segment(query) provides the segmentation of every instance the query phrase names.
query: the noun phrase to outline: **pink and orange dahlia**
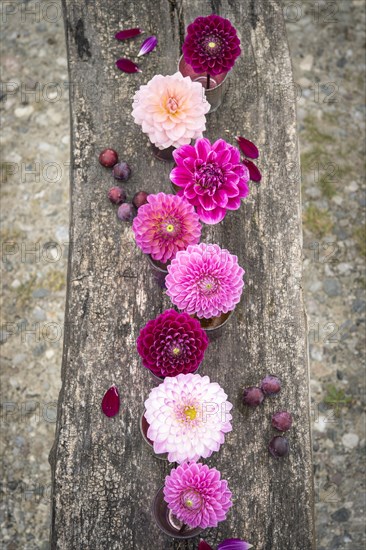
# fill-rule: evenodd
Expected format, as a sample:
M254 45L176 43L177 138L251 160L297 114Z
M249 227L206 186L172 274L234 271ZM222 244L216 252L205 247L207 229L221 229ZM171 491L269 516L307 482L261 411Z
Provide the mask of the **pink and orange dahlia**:
M209 111L210 106L204 95L201 84L192 81L188 76L184 77L180 72L169 76L155 75L146 85L142 85L134 97L132 115L136 123L142 127L142 131L148 135L152 143L161 150L172 146L177 147L190 143L192 139L202 137L203 132L206 128L206 119L205 114Z

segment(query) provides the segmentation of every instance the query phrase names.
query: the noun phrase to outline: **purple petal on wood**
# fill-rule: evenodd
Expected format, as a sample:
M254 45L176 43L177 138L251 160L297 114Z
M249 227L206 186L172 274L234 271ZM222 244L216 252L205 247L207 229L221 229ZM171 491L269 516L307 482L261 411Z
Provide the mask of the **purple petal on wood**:
M254 143L247 139L241 136L237 136L236 139L242 152L248 157L253 159L257 159L259 157L259 153L258 149Z
M201 539L198 546L198 550L213 550L211 546L202 539Z
M122 41L139 35L143 33L145 31L143 31L139 28L131 28L133 29L128 29L120 31L115 34L115 38L120 41Z
M140 50L137 57L148 54L149 53L154 50L158 43L157 37L155 36L150 36L145 40L141 46Z
M256 165L251 161L246 159L243 159L243 164L248 168L250 176L250 179L255 182L260 182L262 178L261 172L260 171Z
M101 406L103 412L106 416L111 417L115 416L119 412L120 404L120 399L118 390L116 386L111 386L104 395Z
M248 550L253 547L247 542L243 540L239 539L226 539L220 543L217 548L217 550Z
M124 72L129 73L131 73L142 72L140 68L135 63L130 60L126 58L122 58L118 60L117 59L116 64L117 68Z

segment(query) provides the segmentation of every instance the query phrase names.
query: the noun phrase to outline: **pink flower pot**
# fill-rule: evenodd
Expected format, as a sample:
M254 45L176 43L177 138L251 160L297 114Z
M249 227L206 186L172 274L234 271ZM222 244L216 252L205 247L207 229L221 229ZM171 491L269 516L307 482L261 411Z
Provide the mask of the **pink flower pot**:
M190 65L185 62L183 55L182 55L178 64L178 71L184 76L189 76L192 81L201 83L205 91L206 100L211 104L211 108L208 114L215 112L221 104L227 88L228 78L227 80L228 73L226 72L210 77L210 88L206 90L207 82L207 73L196 73Z

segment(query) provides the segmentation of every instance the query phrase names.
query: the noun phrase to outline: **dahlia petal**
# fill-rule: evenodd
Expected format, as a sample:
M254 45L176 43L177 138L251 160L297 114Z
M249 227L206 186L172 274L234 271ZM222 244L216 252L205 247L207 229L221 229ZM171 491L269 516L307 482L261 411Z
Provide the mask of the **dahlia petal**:
M149 53L155 49L158 43L157 37L155 36L149 36L142 44L140 50L137 56L138 57L145 55Z
M130 60L126 58L121 58L117 60L115 64L116 64L117 68L124 72L129 73L131 73L142 72L140 68L135 63Z
M240 148L244 155L252 159L256 159L259 157L259 153L258 149L254 143L247 139L241 136L235 137L238 142Z
M199 200L200 204L204 210L210 211L215 209L216 208L216 204L214 203L212 199L209 195L205 193L206 194L199 195Z
M120 41L128 39L139 35L143 33L145 31L143 31L139 28L131 28L133 29L128 29L120 31L115 34L115 38Z
M200 540L198 547L198 550L213 550L213 548L207 543L203 540Z
M253 547L252 545L247 542L240 539L226 539L220 543L217 548L217 550L248 550Z
M243 162L248 169L250 175L250 179L255 182L260 182L262 178L261 172L258 168L253 162L246 159L244 159Z
M219 189L215 194L213 197L213 200L217 206L221 206L219 207L224 208L227 206L228 202L228 197L226 191L226 190Z
M211 210L206 210L201 207L197 207L196 209L198 214L201 221L207 224L211 225L219 223L222 221L226 214L226 209L218 207Z

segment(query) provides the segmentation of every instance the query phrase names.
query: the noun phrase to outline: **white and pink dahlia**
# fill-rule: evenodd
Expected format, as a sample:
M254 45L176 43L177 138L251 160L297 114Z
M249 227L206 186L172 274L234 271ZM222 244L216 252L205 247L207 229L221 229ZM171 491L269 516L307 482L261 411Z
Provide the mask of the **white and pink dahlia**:
M206 119L205 114L209 111L210 106L205 97L201 83L191 81L189 76L185 77L179 72L169 76L155 75L146 85L142 85L134 97L132 115L136 124L141 125L142 131L148 135L152 143L161 150L172 146L177 147L190 143L192 139L200 138L206 128Z
M165 281L168 295L172 301L179 309L197 317L209 319L233 310L240 299L244 284L244 269L239 266L237 256L230 254L227 249L222 249L216 244L201 244L188 246L186 250L179 252L168 267L168 274Z
M227 395L218 383L211 383L209 377L196 374L180 374L175 377L166 377L163 383L153 389L145 403L146 410L144 415L149 425L147 436L153 443L155 454L168 453L168 461L173 462L197 461L200 457L208 458L214 451L218 451L225 438L224 434L230 432L232 428L231 423L232 416L229 412L232 408L232 404L227 401Z

